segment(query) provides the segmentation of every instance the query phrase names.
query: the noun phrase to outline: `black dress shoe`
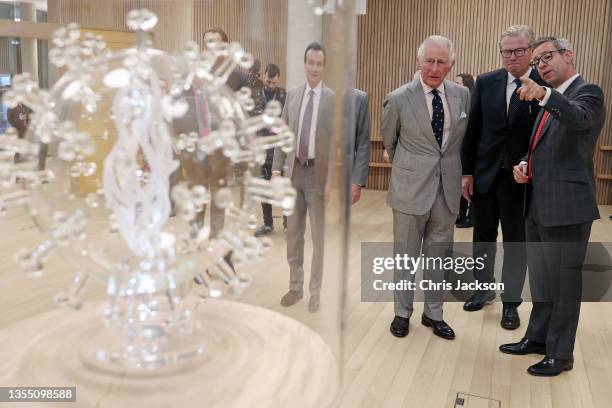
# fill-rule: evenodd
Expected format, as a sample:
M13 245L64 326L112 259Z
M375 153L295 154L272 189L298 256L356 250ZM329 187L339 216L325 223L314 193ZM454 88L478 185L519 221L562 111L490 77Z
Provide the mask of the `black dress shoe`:
M546 357L541 361L531 366L527 370L528 373L535 376L543 376L547 377L556 376L560 374L564 371L572 370L574 361L573 358L567 359L558 359Z
M456 223L456 227L459 228L472 228L473 226L473 222L470 217L463 217L460 221Z
M452 340L455 338L455 334L453 330L447 323L442 320L438 321L431 319L424 314L423 313L421 322L424 326L433 328L433 333L437 336L447 340Z
M409 319L398 316L395 316L390 326L390 330L393 335L397 337L405 337L409 332Z
M520 325L520 319L517 308L516 306L511 306L503 305L503 311L501 321L501 327L507 330L513 330L517 329Z
M487 304L492 303L496 296L494 291L488 291L486 292L477 292L472 295L464 304L463 309L466 311L476 311L480 310Z
M545 344L536 343L524 337L520 342L516 343L502 344L499 348L501 352L508 354L516 355L539 354L546 355L546 348Z
M256 230L254 234L255 237L262 237L267 235L273 232L274 228L273 226L263 225Z

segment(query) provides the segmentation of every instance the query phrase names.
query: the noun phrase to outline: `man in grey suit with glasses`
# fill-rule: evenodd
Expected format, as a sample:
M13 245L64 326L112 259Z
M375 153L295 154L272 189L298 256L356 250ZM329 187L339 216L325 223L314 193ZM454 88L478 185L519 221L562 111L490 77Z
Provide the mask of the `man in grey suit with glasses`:
M455 219L458 212L461 193L461 172L460 149L467 125L467 113L469 109L469 90L445 79L454 64L455 56L452 42L443 36L429 36L418 48L417 60L420 70L419 77L390 93L386 98L382 115L381 128L384 145L392 162L392 170L387 202L393 211L394 253L416 258L423 254L426 258L445 257L452 245ZM442 291L429 291L425 292L424 311L421 320L422 324L433 329L433 334L448 340L454 339L455 333L443 319L442 306ZM409 320L413 310L414 290L396 290L394 295L395 305L395 316L390 328L392 334L397 337L405 337L409 331ZM423 268L424 280L439 284L444 278L444 269L434 267L430 269ZM395 267L394 279L397 283L406 280L414 282L414 271Z

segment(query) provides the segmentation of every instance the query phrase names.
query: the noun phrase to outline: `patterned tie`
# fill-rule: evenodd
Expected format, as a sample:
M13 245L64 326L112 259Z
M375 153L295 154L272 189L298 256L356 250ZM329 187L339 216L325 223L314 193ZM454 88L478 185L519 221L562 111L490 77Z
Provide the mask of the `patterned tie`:
M438 93L438 89L434 89L430 92L433 94L432 109L432 118L431 123L433 132L438 143L441 148L442 145L443 136L444 120L444 112L442 100Z
M313 110L313 99L314 91L311 89L308 94L309 96L307 104L304 113L301 130L300 131L300 139L298 153L298 158L301 164L304 165L308 159L309 143Z
M532 179L532 162L533 152L538 142L542 132L545 124L549 116L550 115L548 111L545 111L537 128L531 148L528 161L528 175L529 179Z
M520 100L516 91L522 84L520 80L521 79L515 79L514 82L517 85L512 93L509 104L508 109L507 115L510 120L517 111L520 105Z

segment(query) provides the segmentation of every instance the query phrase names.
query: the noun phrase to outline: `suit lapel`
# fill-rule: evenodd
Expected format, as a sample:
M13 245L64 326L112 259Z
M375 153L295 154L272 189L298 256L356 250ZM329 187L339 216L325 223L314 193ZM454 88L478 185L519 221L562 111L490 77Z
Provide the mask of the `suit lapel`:
M456 94L456 89L450 82L445 80L444 83L444 88L446 96L447 103L449 111L450 128L449 135L449 140L442 146L444 151L452 141L450 139L454 133L454 130L458 122L459 116L461 109L457 92Z
M550 114L547 120L543 127L539 138L536 145L533 150L539 145L548 132L547 132L550 127L554 119ZM582 83L582 77L580 76L573 81L569 87L565 90L564 95L571 96L573 91L578 84ZM539 125L541 118L543 115L544 109L541 109L540 114L535 122ZM532 139L529 145L532 145L534 136L538 126L536 125L534 134L532 135Z
M533 141L541 120L545 111L544 109L540 109L540 110L537 117L536 118L530 139L529 146L530 151L533 145Z
M297 151L298 145L297 146L298 140L298 134L300 125L299 120L300 122L300 111L303 98L305 91L306 84L299 88L299 93L290 108L289 116L290 118L290 123L294 124L292 131L294 132L295 138L295 151Z
M324 126L324 120L323 116L325 111L327 108L326 104L328 97L327 87L324 84L321 89L321 93L317 113L317 124L315 136L315 148L320 145L320 138L324 136L319 136L326 132L322 132L322 126Z
M437 142L431 126L430 116L427 104L427 100L425 97L424 91L419 79L413 81L407 89L406 97L413 110L418 123L430 141L436 148L441 149Z
M507 113L507 97L506 93L507 89L508 72L502 68L499 75L496 80L498 84L495 88L497 89L496 103L500 108L503 113L502 117L506 118L505 119L506 126L510 125L509 124L509 119Z

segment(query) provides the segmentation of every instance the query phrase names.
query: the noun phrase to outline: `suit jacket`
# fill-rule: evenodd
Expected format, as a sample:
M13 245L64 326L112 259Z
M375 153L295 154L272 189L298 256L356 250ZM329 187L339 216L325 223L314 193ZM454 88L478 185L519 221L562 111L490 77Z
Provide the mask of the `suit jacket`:
M357 184L363 186L366 184L368 175L371 145L370 138L370 117L368 107L368 94L358 89L347 90L347 101L345 117L349 123L345 123L345 129L347 129L345 135L345 151L348 157L348 161L351 171L351 184Z
M517 111L510 119L507 115L506 95L508 72L504 69L500 69L478 76L472 97L468 127L462 149L462 166L464 175L474 175L475 189L480 193L487 193L491 186L499 170L502 166L510 171L518 162L528 148L528 144L534 122L540 110L537 99L531 102L521 102ZM533 69L530 75L531 79L540 84L546 84Z
M186 180L196 184L208 185L209 182L218 183L219 178L230 179L232 174L232 166L230 160L226 158L220 150L219 150L206 157L202 157L196 153L181 153L178 158L181 164L178 170L178 178ZM176 135L199 131L197 108L194 86L184 91L182 97L188 106L187 112L181 117L173 119L172 126ZM248 77L242 69L235 69L230 75L226 83L228 87L234 91L237 91L243 87L249 87ZM220 121L214 111L210 111L211 116L211 120ZM208 175L209 170L215 174Z
M281 87L276 87L273 92L269 94L262 90L262 94L265 101L264 105L273 100L278 101L281 105L281 107L284 107L286 96L286 90ZM274 148L271 148L266 151L266 160L264 166L271 168L273 160L274 154ZM268 130L262 130L259 134L264 136L268 134Z
M525 209L528 209L529 200L535 199L536 219L545 227L587 223L599 218L596 196L593 158L597 140L604 124L606 112L603 91L597 85L586 83L582 77L577 77L563 94L552 89L550 98L538 117L532 133L528 155L523 158L526 162L531 154L532 180L527 187ZM542 130L538 143L531 152L531 146L539 123L545 109L550 115Z
M318 108L317 124L315 134L315 173L322 189L325 185L329 171L330 142L332 137L332 131L334 99L334 92L329 88L323 85ZM274 152L274 157L272 165L272 171L279 171L284 172L284 175L291 178L296 158L298 136L299 130L299 119L302 101L306 87L306 83L288 91L285 104L281 116L291 129L296 136L294 142L294 149L288 153L283 152L281 148L276 148Z
M442 148L437 143L431 125L431 121L423 88L419 78L395 90L388 95L384 103L381 124L381 129L384 145L392 162L391 179L386 203L394 209L403 213L414 215L423 215L431 209L436 197L441 181L446 203L452 213L458 213L461 194L461 170L460 149L468 123L469 95L468 89L447 80L443 81L449 111L445 120L451 120L450 134L447 141Z
M276 101L280 102L281 106L284 106L286 97L286 91L284 88L280 87L276 87L273 91L273 92L269 94L264 89L263 93L266 103L272 100L276 100Z

